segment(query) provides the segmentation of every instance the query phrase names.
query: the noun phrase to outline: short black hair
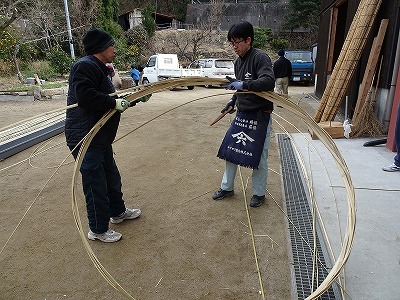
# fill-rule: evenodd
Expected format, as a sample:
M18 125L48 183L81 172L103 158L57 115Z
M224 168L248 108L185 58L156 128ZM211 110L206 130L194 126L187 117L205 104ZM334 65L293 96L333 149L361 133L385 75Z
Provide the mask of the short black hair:
M252 24L247 21L242 21L240 22L232 25L229 30L227 35L228 41L232 41L232 39L238 39L242 38L243 39L247 39L249 36L251 39L251 44L253 43L254 37L254 29Z

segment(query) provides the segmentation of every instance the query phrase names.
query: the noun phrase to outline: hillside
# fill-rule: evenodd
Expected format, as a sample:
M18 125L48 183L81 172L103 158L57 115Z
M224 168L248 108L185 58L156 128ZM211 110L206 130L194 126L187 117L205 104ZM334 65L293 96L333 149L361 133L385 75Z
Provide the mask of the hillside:
M171 29L165 30L156 31L153 41L153 48L145 53L143 59L146 59L151 55L155 53L177 53L182 64L187 65L192 61L198 58L224 58L235 59L236 55L227 39L227 31L214 31L207 35L202 41L195 45L193 41L197 35L197 38L201 33L195 30L174 30ZM266 51L270 56L273 62L277 57L275 53L268 50Z

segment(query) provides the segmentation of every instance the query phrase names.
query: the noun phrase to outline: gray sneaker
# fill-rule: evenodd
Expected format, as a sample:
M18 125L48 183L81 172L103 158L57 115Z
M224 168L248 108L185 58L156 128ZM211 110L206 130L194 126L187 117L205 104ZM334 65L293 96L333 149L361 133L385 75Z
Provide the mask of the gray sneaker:
M382 170L389 172L393 172L400 171L400 167L396 165L393 162L391 165L382 167Z
M100 234L92 232L91 229L88 233L88 239L91 240L95 240L97 239L103 242L109 243L118 241L122 238L122 234L110 229L109 229L105 232Z
M124 212L118 216L110 218L111 223L115 224L120 223L125 220L130 219L134 219L140 216L141 212L141 210L139 209L134 209L126 208L125 212Z

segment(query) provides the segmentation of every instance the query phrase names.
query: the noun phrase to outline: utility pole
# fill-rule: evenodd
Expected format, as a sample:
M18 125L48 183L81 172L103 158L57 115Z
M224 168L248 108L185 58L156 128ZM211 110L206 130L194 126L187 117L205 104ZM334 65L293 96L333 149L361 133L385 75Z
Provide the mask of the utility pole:
M72 35L70 22L69 13L68 7L67 0L64 0L64 4L66 17L67 28L69 41L69 44L71 56L72 59L75 60L74 48L73 43Z
M157 23L157 0L155 2L155 11L154 18L156 25Z

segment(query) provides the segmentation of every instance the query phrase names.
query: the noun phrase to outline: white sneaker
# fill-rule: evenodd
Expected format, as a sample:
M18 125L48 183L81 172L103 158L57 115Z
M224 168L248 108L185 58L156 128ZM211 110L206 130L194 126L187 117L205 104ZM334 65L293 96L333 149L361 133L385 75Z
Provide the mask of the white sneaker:
M100 234L92 232L91 229L88 233L88 239L92 240L96 240L97 239L103 242L109 243L118 241L122 238L122 234L110 229L109 229L105 232Z
M391 172L400 171L400 167L396 165L393 162L391 165L382 167L383 170L389 172Z
M140 216L141 212L141 210L139 209L134 209L126 208L125 212L116 217L111 217L110 219L111 223L115 224L120 223L125 220L128 219L134 219Z

